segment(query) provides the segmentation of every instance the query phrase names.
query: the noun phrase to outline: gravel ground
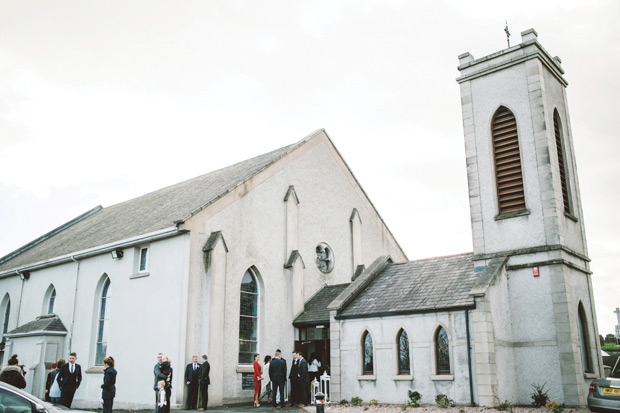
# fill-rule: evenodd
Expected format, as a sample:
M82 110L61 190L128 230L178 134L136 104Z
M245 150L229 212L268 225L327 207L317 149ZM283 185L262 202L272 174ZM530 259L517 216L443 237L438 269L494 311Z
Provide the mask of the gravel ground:
M331 404L326 407L325 412L334 413L403 413L401 407L396 405L358 406ZM480 407L466 407L466 406L450 408L440 408L436 406L423 406L418 408L410 408L406 409L406 413L435 413L439 412L444 413L489 413L500 412L500 410L494 408ZM538 408L522 406L513 406L511 411L505 410L504 413L551 413L545 408ZM565 408L563 413L590 413L589 409L585 408ZM314 406L307 412L315 412Z

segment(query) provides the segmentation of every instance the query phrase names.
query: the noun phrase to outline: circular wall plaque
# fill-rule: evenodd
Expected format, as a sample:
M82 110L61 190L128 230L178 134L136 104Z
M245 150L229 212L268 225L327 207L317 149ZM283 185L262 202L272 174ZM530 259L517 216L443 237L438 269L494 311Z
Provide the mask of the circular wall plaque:
M324 243L319 243L316 248L316 264L319 270L325 273L328 273L332 271L334 266L334 256L333 252L331 248L328 244Z

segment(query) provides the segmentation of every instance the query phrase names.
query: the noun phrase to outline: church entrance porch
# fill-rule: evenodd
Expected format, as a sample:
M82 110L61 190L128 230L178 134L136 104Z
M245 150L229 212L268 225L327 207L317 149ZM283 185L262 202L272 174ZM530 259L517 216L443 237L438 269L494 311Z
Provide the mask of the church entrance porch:
M325 371L330 375L330 370L329 366L330 356L329 324L319 324L321 325L303 326L299 326L297 338L294 345L295 351L301 352L308 363L311 363L313 356L321 363L321 367L318 370L317 375L321 374Z

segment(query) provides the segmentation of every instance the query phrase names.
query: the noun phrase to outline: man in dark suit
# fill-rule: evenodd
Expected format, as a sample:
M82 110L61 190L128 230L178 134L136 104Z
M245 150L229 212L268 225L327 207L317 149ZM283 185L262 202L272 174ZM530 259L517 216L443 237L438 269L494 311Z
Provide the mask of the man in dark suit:
M210 365L207 360L207 355L202 355L202 364L200 368L199 385L201 397L201 407L197 410L203 411L207 409L208 399L208 387L210 383L209 372L210 374Z
M269 369L269 374L272 385L273 397L273 405L274 411L277 407L277 398L276 396L279 390L281 408L286 410L285 403L284 386L286 379L287 368L286 365L286 361L281 358L281 351L278 349L275 353L275 357L271 361Z
M77 357L75 352L71 352L69 358L69 362L63 365L60 372L57 377L57 381L61 390L61 404L69 408L71 407L75 392L79 387L82 381L81 366L76 363Z
M192 363L190 363L186 366L185 375L185 380L188 387L187 406L187 410L192 410L197 408L198 389L199 384L200 370L200 365L198 362L198 358L195 354L192 358Z
M298 366L299 388L299 401L302 407L309 404L308 390L309 391L310 378L308 370L308 365L307 361L303 358L303 354L300 352L297 354L298 358Z
M300 404L299 380L298 371L298 360L297 353L293 351L292 356L293 360L289 376L291 389L290 398L290 403L292 406L296 406Z

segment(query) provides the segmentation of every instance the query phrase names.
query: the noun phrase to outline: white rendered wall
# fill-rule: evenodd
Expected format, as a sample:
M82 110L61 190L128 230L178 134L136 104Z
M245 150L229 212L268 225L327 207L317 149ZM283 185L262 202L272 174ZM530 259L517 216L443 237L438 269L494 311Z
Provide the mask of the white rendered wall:
M408 400L408 389L422 393L422 404L435 404L435 396L441 392L460 404L470 404L470 394L466 338L465 315L464 311L375 318L340 320L341 398L349 400L353 397L360 397L365 401L376 398L380 403L403 404ZM453 376L451 380L439 380L435 370L434 335L440 325L444 327L450 339L450 358ZM406 331L410 341L410 356L412 367L412 379L399 381L398 372L397 336L401 327ZM364 380L362 373L362 335L367 329L373 338L375 373L372 380ZM472 352L472 368L475 362Z

